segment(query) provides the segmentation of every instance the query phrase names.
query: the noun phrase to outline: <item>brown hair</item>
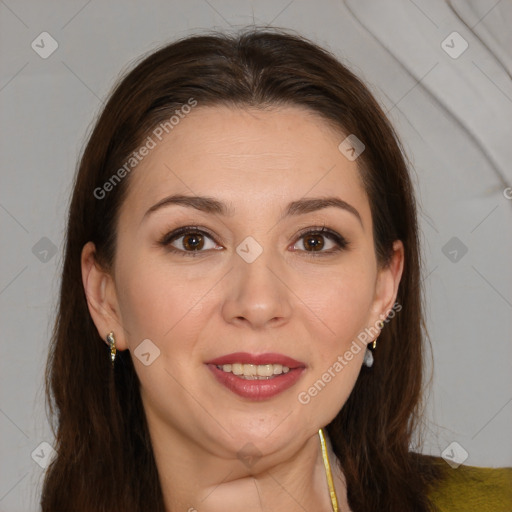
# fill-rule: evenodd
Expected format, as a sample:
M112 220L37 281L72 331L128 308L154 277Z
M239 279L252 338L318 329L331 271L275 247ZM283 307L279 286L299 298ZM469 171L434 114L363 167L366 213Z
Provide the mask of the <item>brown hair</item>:
M201 106L224 105L261 108L283 105L305 106L347 134L355 134L367 147L357 161L369 199L374 225L374 240L379 264L387 265L394 240L402 239L405 249L405 265L396 300L403 308L381 333L373 368L363 367L349 399L327 429L346 478L349 504L354 512L410 510L417 512L433 510L428 498L428 486L438 476L429 458L409 451L421 412L423 351L420 261L415 200L408 170L396 134L373 96L358 78L328 52L305 39L281 30L255 29L235 35L213 34L185 38L159 49L138 63L114 89L91 133L79 165L70 206L59 305L47 367L46 382L49 413L56 421L56 457L46 472L42 495L42 512L141 511L164 512L163 499L139 391L139 382L128 350L118 353L114 371L111 367L107 347L97 331L89 313L81 277L80 254L87 241L95 242L97 260L107 269L111 268L116 248L116 226L118 213L129 182L129 176L115 185L105 199L97 199L94 192L105 183L154 128L192 98Z

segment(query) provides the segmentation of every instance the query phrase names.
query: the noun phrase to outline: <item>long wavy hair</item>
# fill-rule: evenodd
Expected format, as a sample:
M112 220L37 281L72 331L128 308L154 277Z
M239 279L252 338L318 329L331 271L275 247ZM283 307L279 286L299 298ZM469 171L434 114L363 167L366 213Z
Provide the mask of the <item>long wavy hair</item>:
M89 312L81 276L81 250L88 241L94 241L97 261L109 271L115 255L118 213L131 179L129 175L111 188L106 199L98 199L98 191L129 158L153 130L193 98L199 106L221 105L261 108L284 105L306 107L339 129L341 134L354 134L367 146L356 162L372 209L375 248L379 266L388 264L394 240L401 239L405 248L405 265L396 300L403 307L382 331L372 368L363 367L348 401L326 428L346 479L349 505L354 512L429 511L435 509L428 499L430 486L439 476L431 458L420 455L416 437L423 409L425 335L422 313L421 271L416 208L413 188L400 142L388 119L368 88L331 53L302 37L283 30L252 29L233 34L212 33L184 38L165 46L140 60L117 84L103 108L89 136L78 166L69 210L59 303L46 369L46 396L57 455L45 473L41 502L43 512L143 512L164 512L163 498L139 390L139 383L129 351L119 352L112 370L105 342L99 336Z

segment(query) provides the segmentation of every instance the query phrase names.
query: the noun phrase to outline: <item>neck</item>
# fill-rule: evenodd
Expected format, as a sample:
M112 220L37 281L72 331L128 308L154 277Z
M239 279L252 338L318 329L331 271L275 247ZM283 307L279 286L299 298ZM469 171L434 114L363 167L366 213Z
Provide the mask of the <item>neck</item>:
M169 429L168 425L147 418L163 494L166 512L221 512L240 509L242 504L245 512L275 512L285 510L291 512L309 510L321 512L332 512L332 508L318 433L314 433L298 446L286 447L260 457L242 458L235 453L220 456L202 447L182 433ZM327 438L327 443L340 510L347 511L344 479Z

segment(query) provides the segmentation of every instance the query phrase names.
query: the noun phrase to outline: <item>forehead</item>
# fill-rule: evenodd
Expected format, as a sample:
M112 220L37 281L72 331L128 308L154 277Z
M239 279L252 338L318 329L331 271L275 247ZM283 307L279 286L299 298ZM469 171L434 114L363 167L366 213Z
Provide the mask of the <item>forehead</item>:
M205 107L197 106L160 140L153 136L154 147L134 169L129 178L129 189L125 204L132 212L148 208L170 192L197 195L211 195L238 208L254 208L254 202L261 206L263 200L267 203L298 199L305 196L337 195L344 200L353 203L365 216L366 199L356 162L350 161L339 151L338 146L346 135L318 115L304 108L291 106L268 109L238 108L223 106Z

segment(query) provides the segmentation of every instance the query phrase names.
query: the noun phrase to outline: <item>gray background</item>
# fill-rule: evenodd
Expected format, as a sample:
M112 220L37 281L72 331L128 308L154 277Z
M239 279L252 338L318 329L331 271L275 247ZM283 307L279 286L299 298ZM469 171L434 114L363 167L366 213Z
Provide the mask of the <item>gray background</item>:
M43 467L49 455L52 442L43 404L43 375L49 336L55 310L66 212L75 166L87 130L120 72L135 58L165 42L212 28L235 30L249 24L269 24L295 30L332 50L368 83L397 128L414 168L420 202L428 326L432 341L435 370L431 393L427 400L428 424L425 452L440 455L453 441L457 458L468 452L467 465L512 466L510 431L512 420L511 336L512 326L511 213L512 179L512 83L512 4L511 0L435 1L418 0L376 1L307 1L303 0L255 1L215 0L131 2L0 0L0 105L2 119L0 141L0 215L1 239L0 296L1 319L0 400L0 511L37 511ZM51 50L50 41L40 33L47 32L59 43L56 51L44 59L30 46L34 40L40 52Z

